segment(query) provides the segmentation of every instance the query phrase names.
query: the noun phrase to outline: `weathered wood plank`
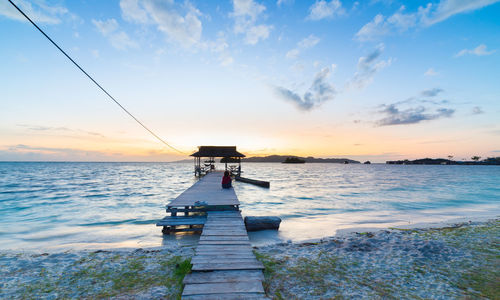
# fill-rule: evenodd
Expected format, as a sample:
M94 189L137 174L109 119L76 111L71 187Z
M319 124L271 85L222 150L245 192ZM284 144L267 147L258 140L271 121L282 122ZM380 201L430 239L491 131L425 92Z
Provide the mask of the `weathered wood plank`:
M222 241L207 240L203 241L199 241L198 245L249 245L250 247L250 242L248 241L240 241L230 240Z
M156 225L157 226L169 226L190 225L204 225L206 222L206 218L199 218L195 217L189 218L175 219L166 219L172 217L168 217L159 221Z
M182 299L191 300L268 300L271 298L266 297L265 294L259 293L232 293L228 294L209 294L191 295L187 295L182 297Z
M238 250L232 249L228 250L224 250L216 249L218 250L208 249L199 249L201 250L196 250L196 255L213 255L218 253L222 256L230 255L237 256L235 255L243 256L247 256L253 254L253 252L251 251L239 249Z
M215 223L207 220L206 225L211 227L228 228L236 227L241 228L246 228L244 223L229 222Z
M218 283L210 283L192 284L186 285L183 292L183 296L191 295L208 294L248 293L264 293L263 287L261 281L248 281L246 282Z
M225 257L217 258L211 257L195 256L191 261L192 265L203 264L237 264L254 263L258 263L258 261L254 258L229 258Z
M213 223L220 224L222 224L227 223L225 224L232 223L242 223L244 224L242 217L234 218L230 217L232 218L218 218L220 217L215 218L207 217L207 221L208 220Z
M223 263L202 263L194 264L192 268L193 271L202 271L223 270L247 270L264 269L264 266L259 262L251 262L245 263L247 262L242 262L240 263L235 263L231 264Z
M243 226L228 227L224 228L210 225L203 228L205 228L207 232L219 231L230 232L243 232L247 233L247 232Z
M227 233L234 232L239 232L237 233L243 232L247 235L247 231L243 228L245 227L237 228L232 229L231 227L227 228L218 227L208 226L204 229L206 229L206 232L218 232L216 231L225 232L229 232Z
M209 215L224 215L229 214L227 215L234 214L238 214L242 215L241 214L240 212L233 213L224 211L214 211L209 213L211 214Z
M191 259L199 258L208 259L237 259L242 258L251 259L249 258L255 259L255 256L251 253L217 253L219 254L213 253L207 253L203 254L203 253L198 254L197 252L197 255Z
M224 271L202 272L197 272L191 273L186 275L183 281L184 284L197 283L209 283L232 282L239 282L260 280L264 280L264 277L261 271L257 270L231 270L229 271Z
M197 256L208 257L213 257L217 256L224 257L239 257L243 258L245 257L252 258L253 254L252 252L241 252L237 253L227 252L222 252L217 253L217 252L210 251L202 252L197 252L196 254Z
M196 247L196 252L201 251L205 251L209 250L212 251L250 251L252 250L250 246L246 245L200 245Z
M227 240L234 240L249 241L249 240L248 236L215 236L201 235L200 237L200 241L215 240L220 240L218 241Z
M237 230L239 229L234 230L226 229L227 230L221 229L215 229L205 228L203 235L226 235L224 236L233 235L247 235L247 234L246 230Z

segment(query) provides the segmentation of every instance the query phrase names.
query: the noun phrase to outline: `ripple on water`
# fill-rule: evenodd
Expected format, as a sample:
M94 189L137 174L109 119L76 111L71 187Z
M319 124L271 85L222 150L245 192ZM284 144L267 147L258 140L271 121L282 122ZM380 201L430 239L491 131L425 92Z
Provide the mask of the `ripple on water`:
M297 240L307 237L319 237L333 234L336 229L367 224L382 226L391 226L395 224L438 221L445 217L470 216L471 212L482 215L498 214L500 197L500 167L464 166L422 166L307 164L294 166L278 164L243 164L246 177L271 181L271 189L265 189L238 182L233 183L245 215L276 215L282 218L283 230L279 233L281 238ZM42 245L70 244L84 247L91 239L95 244L115 236L114 241L134 241L142 246L157 246L163 243L161 232L154 224L165 215L164 205L194 183L192 163L0 163L0 229L0 248L36 249ZM57 234L61 229L78 232L78 234ZM303 222L304 226L287 226ZM30 233L29 240L21 239ZM21 226L29 230L17 230Z

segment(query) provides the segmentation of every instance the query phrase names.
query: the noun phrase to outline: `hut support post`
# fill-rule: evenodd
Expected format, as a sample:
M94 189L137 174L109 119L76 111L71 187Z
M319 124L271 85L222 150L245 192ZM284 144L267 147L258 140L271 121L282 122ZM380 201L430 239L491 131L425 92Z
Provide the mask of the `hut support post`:
M241 157L239 157L238 160L238 165L239 163L238 168L238 176L241 176Z

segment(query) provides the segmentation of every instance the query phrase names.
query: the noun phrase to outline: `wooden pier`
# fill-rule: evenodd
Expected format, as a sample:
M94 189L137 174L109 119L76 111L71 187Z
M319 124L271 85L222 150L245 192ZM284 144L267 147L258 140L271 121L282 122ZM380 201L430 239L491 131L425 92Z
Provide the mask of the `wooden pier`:
M211 172L202 178L178 197L167 205L167 209L172 215L161 220L157 225L167 227L167 232L176 231L176 226L188 226L186 230L202 230L201 236L192 259L192 272L185 277L183 282L185 286L182 294L182 299L267 299L262 285L264 265L255 258L239 208L240 203L233 189L221 189L222 172ZM185 216L177 216L177 212L184 212Z

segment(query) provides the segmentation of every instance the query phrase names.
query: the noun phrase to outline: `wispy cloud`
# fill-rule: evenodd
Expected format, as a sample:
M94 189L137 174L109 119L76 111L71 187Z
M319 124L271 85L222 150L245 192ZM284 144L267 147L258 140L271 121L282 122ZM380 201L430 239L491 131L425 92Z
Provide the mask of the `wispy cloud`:
M487 46L483 44L480 44L480 45L473 49L464 49L458 52L455 56L456 57L460 57L465 55L469 55L484 56L493 54L496 50L487 51Z
M429 3L424 6L420 6L416 11L407 13L404 5L399 8L395 13L388 17L381 14L377 14L374 19L366 24L356 33L355 38L360 41L364 41L377 40L384 36L395 33L402 33L407 31L412 28L419 27L427 27L443 21L457 14L473 11L500 1L500 0L477 0L473 1L455 0L441 0L438 4Z
M366 41L377 40L386 35L396 32L402 33L416 26L421 18L428 12L428 8L419 8L418 12L410 13L405 13L406 6L401 6L397 12L387 18L381 14L377 14L374 19L366 24L356 33L355 38L360 41Z
M32 19L36 22L40 23L51 24L58 24L62 22L62 17L68 14L68 9L63 6L57 5L50 5L42 0L29 2L24 0L18 0L14 3L19 7ZM11 4L6 1L0 1L0 14L10 19L27 22L24 16L21 15Z
M439 107L434 109L425 106L435 106L449 103L449 101L445 100L438 101L429 99L427 98L433 98L444 92L444 90L440 88L432 88L420 92L419 96L407 98L408 99L390 104L386 104L379 106L379 113L385 116L374 123L378 126L387 126L394 125L415 124L424 121L428 121L453 116L455 109Z
M314 35L312 34L302 40L298 43L296 48L292 49L286 53L286 58L293 59L297 58L300 53L305 50L313 47L319 43L320 39Z
M327 67L318 72L315 77L309 89L305 92L303 96L300 95L296 92L286 88L280 87L275 87L275 91L277 92L278 96L287 101L291 102L296 105L299 109L307 111L319 106L323 103L330 100L335 99L336 91L333 85L327 81L331 72L330 68Z
M427 97L435 97L444 91L443 89L439 88L431 88L433 89L423 90L421 93L422 96Z
M228 50L229 46L226 40L225 34L222 31L217 34L217 39L214 41L207 44L211 51L216 54L218 55L218 59L220 63L222 66L226 66L231 65L234 61L233 57L231 55Z
M434 68L429 68L424 74L424 76L436 76L440 74L433 69Z
M136 43L130 39L128 35L123 31L119 29L119 24L114 18L102 21L96 20L92 20L92 22L100 33L105 37L109 39L111 45L117 49L124 50L128 48L135 48L139 46Z
M310 13L307 17L308 20L313 20L315 21L323 19L330 18L344 14L345 10L343 9L341 1L337 0L326 1L324 0L317 0L309 9Z
M472 114L476 115L481 114L485 113L484 112L481 107L477 106L475 106L474 108L473 106L472 113Z
M451 117L455 111L454 109L440 108L433 112L429 113L427 108L421 106L413 108L409 108L402 110L395 105L397 104L392 104L388 105L383 105L380 113L387 115L375 123L379 126L399 125L408 124L414 124L419 123L423 121L433 120L445 117Z
M358 61L357 70L352 79L348 82L347 87L350 88L354 87L355 88L361 89L373 81L373 78L376 73L382 69L390 65L392 61L391 59L385 60L379 60L379 58L383 52L384 48L384 44L380 44L375 50L366 56L360 57Z
M445 20L457 14L469 12L476 10L495 3L499 2L500 0L474 0L470 1L458 0L441 0L437 5L436 9L432 11L430 15L424 21L425 25L431 25Z
M294 2L294 0L277 0L276 5L279 6L287 4L290 4Z
M252 0L233 0L233 11L231 15L234 19L235 23L234 28L234 32L238 34L245 34L245 43L253 45L257 44L260 40L264 40L268 38L273 26L264 24L257 25L256 23L260 15L266 10L265 6Z
M202 23L199 17L203 14L193 5L187 1L182 4L176 4L174 0L167 1L147 0L120 0L120 6L123 18L128 21L139 24L152 25L165 35L170 42L186 47L192 46L200 42L202 31Z
M38 125L22 124L18 124L17 126L25 128L32 131L58 133L60 132L71 133L83 134L95 136L102 137L104 138L105 136L99 133L95 132L78 129L74 129L66 127L61 126L57 127L51 126L42 126Z

